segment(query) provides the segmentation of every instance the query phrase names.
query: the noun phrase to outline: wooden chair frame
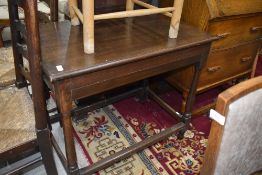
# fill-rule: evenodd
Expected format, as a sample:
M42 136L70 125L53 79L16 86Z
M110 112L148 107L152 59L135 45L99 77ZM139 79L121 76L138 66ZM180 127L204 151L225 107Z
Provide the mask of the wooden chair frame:
M258 89L262 89L262 76L245 81L232 87L221 93L218 97L216 105L216 111L222 115L227 116L230 104L242 97ZM206 152L205 150L205 155L202 169L201 170L201 175L210 175L214 174L215 169L221 142L224 130L224 126L223 126L218 123L214 121L212 123L211 129L208 140L208 146Z
M48 114L46 108L45 87L42 74L41 63L41 50L40 46L39 25L38 17L37 12L37 0L8 0L8 4L11 30L14 60L16 75L16 87L21 88L27 86L27 81L31 83L33 98L33 102L35 117L35 122L37 141L42 158L44 164L46 169L47 174L57 174L57 172L53 156L51 141L51 133L48 127ZM19 19L18 11L18 7L24 8L25 17L23 21ZM27 59L29 63L29 67L30 71L24 67L23 58Z
M77 4L77 0L69 0L69 7L72 25L79 25L79 19L83 25L83 35L84 53L91 54L95 52L94 26L94 20L100 20L131 17L150 15L160 13L166 16L171 17L171 20L169 32L169 38L177 38L182 11L183 5L184 0L174 0L174 4L173 7L159 8L139 0L126 0L126 11L117 12L95 15L94 12L94 0L82 0L82 11L78 8ZM136 4L143 7L147 9L134 10L134 5Z

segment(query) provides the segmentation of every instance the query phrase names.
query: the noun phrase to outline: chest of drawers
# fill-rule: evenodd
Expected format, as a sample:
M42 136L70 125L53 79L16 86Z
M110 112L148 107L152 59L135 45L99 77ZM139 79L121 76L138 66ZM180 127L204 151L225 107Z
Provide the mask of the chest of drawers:
M183 9L182 20L187 23L195 26L201 30L206 31L213 35L218 35L220 39L214 42L213 42L207 63L202 70L201 73L197 90L197 94L217 86L238 78L250 76L256 55L258 50L261 45L262 29L262 0L190 0L185 0ZM193 68L190 67L173 73L168 76L167 80L173 85L183 92L183 100L182 111L183 111L188 94L188 90L191 86L190 82L193 74Z

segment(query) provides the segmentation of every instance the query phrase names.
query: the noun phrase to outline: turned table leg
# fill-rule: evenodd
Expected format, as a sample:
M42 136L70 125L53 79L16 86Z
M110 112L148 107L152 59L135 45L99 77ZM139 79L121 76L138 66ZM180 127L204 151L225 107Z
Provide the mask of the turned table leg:
M77 160L74 142L73 135L73 129L71 117L72 105L71 92L66 89L65 85L61 85L58 89L56 92L56 98L59 104L58 105L60 109L61 118L63 126L64 138L65 142L65 146L67 161L68 168L70 173L73 174L79 171L78 170Z
M188 128L191 121L193 106L195 99L196 91L200 75L201 68L200 63L197 63L194 67L194 75L191 83L191 87L189 91L189 93L186 100L185 109L183 116L184 123L186 124L186 129L182 132L185 132L187 128Z

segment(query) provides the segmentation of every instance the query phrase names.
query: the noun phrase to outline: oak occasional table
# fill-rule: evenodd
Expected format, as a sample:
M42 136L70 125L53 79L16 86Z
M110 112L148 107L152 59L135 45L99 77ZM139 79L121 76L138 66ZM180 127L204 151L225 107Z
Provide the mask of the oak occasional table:
M177 130L185 130L190 122L192 106L195 94L200 71L207 58L212 41L216 39L190 26L181 24L177 40L167 38L170 22L170 18L158 15L152 16L102 21L97 22L95 34L96 40L96 53L90 55L83 53L82 34L82 30L81 26L71 26L70 22L65 22L45 24L40 25L40 29L42 56L42 66L45 81L49 87L54 92L60 112L65 138L66 156L62 155L61 151L53 139L53 144L58 153L63 164L70 174L91 174L114 163L130 155L172 135ZM192 80L190 92L187 101L185 112L180 114L174 110L164 102L151 90L147 88L149 96L158 102L162 107L175 116L181 121L180 125L169 128L142 143L115 154L92 165L86 168L78 169L72 130L71 116L72 108L72 101L78 99L101 93L105 91L168 72L185 66L194 66L194 76Z

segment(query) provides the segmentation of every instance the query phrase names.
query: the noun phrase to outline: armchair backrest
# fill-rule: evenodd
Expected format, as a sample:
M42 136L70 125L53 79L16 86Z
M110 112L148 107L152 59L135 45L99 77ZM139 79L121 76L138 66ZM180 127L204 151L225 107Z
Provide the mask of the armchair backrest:
M225 117L225 124L223 126L214 121L212 123L211 129L208 142L208 146L205 154L204 163L201 172L202 175L213 175L211 174L220 175L248 175L257 171L262 170L262 76L254 78L241 83L225 91L218 96L216 107L216 111Z

